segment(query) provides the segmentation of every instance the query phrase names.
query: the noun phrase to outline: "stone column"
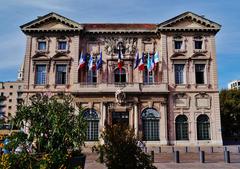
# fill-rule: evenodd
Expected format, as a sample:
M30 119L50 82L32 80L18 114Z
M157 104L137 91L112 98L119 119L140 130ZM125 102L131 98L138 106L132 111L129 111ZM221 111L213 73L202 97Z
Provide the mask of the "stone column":
M138 106L136 102L134 105L134 132L137 137L138 135L138 119L139 121L138 114Z
M104 130L105 127L106 116L107 110L107 103L103 102L102 105L102 122L101 120L103 128Z
M166 105L167 107L166 101L162 101L161 104L160 110L161 114L160 119L161 117L160 122L160 140L161 144L167 145L167 109Z

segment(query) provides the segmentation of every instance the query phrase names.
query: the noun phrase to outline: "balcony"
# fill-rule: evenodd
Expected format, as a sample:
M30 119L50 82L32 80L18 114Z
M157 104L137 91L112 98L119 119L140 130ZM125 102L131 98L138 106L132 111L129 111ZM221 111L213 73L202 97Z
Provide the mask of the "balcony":
M73 87L73 93L115 93L117 89L118 90L120 89L127 93L140 93L144 92L151 93L167 93L168 91L168 86L167 84L159 83L152 83L148 84L144 83L89 83L75 83Z

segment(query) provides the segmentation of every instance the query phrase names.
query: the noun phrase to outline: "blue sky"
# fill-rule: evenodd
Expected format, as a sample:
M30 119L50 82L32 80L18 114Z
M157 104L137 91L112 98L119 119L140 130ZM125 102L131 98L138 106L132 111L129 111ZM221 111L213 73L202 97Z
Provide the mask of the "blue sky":
M202 0L198 1L194 0L1 0L0 13L0 19L1 23L0 30L0 81L15 80L17 76L17 71L23 61L25 49L25 36L20 30L19 26L32 20L39 16L44 15L52 11L56 12L81 23L104 22L108 22L117 23L121 22L128 23L159 23L173 17L186 11L191 11L200 15L205 15L205 17L222 25L222 29L217 35L217 56L218 66L219 88L226 88L228 82L235 79L240 79L240 31L237 29L240 28L240 0Z

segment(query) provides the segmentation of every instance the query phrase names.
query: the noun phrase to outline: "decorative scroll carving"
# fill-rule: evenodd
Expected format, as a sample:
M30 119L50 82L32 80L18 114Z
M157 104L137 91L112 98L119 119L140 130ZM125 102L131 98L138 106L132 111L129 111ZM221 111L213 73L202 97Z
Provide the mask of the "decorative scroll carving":
M115 98L117 103L120 105L124 103L125 103L126 99L126 94L120 89L118 89L115 93Z
M207 94L205 92L201 92L203 93L200 93L195 96L195 100L196 108L199 109L210 109L211 107L211 97Z
M184 93L178 93L180 94L175 94L174 99L174 106L176 109L180 108L184 108L188 109L190 106L190 97Z
M105 45L105 51L108 55L112 55L117 54L119 46L120 44L122 49L123 54L134 55L136 53L137 47L137 38L132 38L128 37L124 38L120 37L119 38L115 37L108 37L104 39Z

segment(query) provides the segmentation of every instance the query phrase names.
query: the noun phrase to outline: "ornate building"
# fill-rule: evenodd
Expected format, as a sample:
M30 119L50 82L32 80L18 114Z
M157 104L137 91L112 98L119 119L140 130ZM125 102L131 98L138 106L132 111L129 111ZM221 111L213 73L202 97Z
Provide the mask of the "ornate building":
M87 135L89 144L97 140L105 124L125 123L134 129L137 136L144 139L148 145L222 145L217 77L215 36L222 26L203 17L190 12L186 12L159 24L81 24L54 13L48 14L21 26L27 38L23 71L24 91L26 98L37 92L58 93L65 92L73 95L76 106L83 106L85 110L84 115L88 122L88 128ZM160 61L154 63L154 69L149 70L148 61L157 53ZM145 64L142 70L136 69L137 53L141 61ZM94 69L88 64L92 58L94 64L101 62L100 67ZM120 58L123 67L118 66ZM84 68L78 65L85 62Z

